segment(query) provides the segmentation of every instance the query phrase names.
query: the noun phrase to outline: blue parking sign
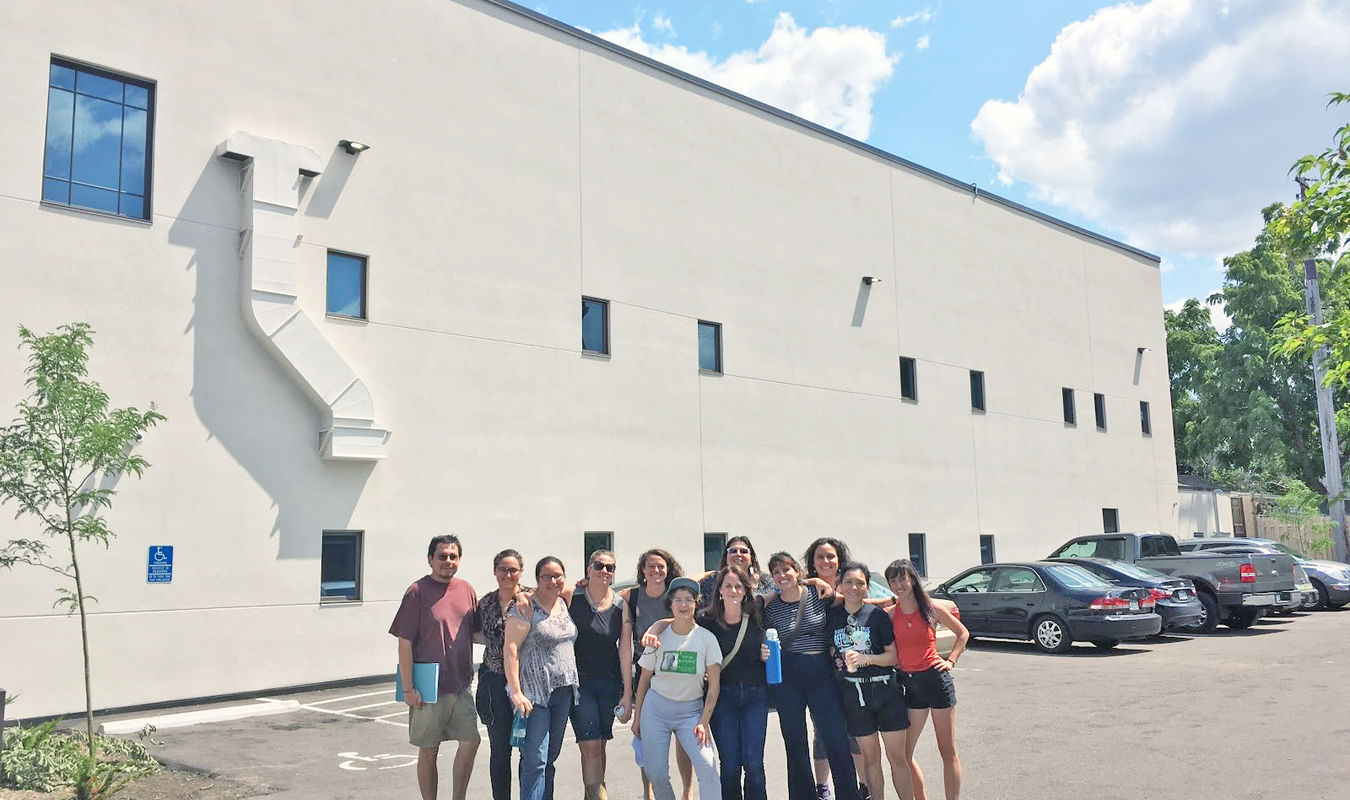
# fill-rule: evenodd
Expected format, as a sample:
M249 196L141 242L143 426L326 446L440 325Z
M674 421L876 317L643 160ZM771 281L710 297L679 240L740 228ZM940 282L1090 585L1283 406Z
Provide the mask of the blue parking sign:
M149 546L147 569L147 583L171 583L173 574L173 546Z

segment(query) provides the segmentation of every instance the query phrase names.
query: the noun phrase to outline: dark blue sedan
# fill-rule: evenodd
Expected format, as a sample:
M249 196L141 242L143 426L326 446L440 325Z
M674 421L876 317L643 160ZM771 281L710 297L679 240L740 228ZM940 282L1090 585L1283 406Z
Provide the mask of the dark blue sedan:
M955 602L972 636L1032 640L1043 652L1066 653L1074 641L1088 641L1101 648L1115 647L1120 641L1154 636L1161 631L1161 618L1155 611L1155 602L1149 590L1116 586L1078 566L1061 563L1033 562L984 565L965 571L937 587L932 596Z
M1167 631L1187 629L1199 626L1204 621L1205 611L1196 594L1193 583L1187 579L1174 577L1132 563L1096 558L1081 557L1046 559L1050 562L1071 564L1082 567L1116 586L1148 589L1155 602L1155 611L1162 618L1162 630Z

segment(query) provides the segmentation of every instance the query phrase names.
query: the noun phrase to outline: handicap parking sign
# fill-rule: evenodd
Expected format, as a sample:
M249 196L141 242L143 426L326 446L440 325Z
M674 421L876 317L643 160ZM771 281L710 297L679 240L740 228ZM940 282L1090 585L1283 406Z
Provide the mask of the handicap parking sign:
M149 546L147 569L147 583L171 583L173 574L173 546Z

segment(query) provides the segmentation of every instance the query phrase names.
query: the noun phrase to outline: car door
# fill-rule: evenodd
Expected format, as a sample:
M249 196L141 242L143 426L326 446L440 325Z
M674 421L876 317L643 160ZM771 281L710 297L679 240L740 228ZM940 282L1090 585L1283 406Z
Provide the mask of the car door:
M1003 567L997 571L985 600L988 625L992 633L1009 636L1027 636L1030 618L1040 609L1045 593L1045 586L1034 570L1028 567Z
M946 584L946 597L956 603L960 611L962 623L973 633L990 633L987 623L988 616L986 602L986 597L996 570L992 568L984 568L974 570Z

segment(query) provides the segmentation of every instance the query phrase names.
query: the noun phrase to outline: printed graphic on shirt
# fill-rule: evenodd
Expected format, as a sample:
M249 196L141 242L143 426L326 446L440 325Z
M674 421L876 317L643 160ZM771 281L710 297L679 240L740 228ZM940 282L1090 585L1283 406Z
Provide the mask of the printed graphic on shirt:
M854 648L861 653L872 653L872 640L870 628L863 626L855 628L835 628L834 633L834 645L837 651L843 652Z
M659 670L660 672L693 675L697 674L697 651L668 651L663 654Z

